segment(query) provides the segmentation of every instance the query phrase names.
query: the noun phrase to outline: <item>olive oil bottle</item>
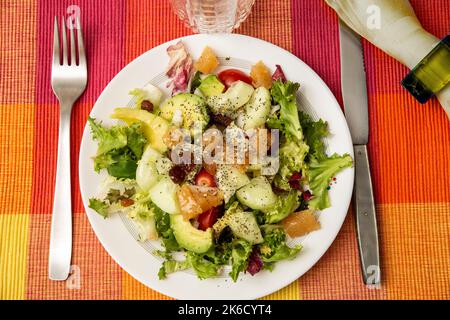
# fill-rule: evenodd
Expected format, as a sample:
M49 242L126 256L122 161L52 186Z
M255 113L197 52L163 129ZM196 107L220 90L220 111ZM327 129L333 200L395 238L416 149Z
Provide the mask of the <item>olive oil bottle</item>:
M424 103L430 99L433 95L441 90L450 83L450 34L440 42L403 80L402 84L419 102Z

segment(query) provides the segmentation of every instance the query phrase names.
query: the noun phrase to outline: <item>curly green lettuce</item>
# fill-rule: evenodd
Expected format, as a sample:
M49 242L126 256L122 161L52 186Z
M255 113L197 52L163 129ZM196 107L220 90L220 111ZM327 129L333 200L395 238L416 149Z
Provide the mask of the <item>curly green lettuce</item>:
M104 201L100 200L96 198L90 198L88 207L94 210L99 214L105 218L107 218L109 214L108 210L109 208L109 204Z
M294 258L302 250L302 246L298 245L292 248L286 245L286 236L285 232L283 228L278 226L268 225L264 230L264 241L259 247L261 255L261 258L264 264L264 269L272 269L275 262L282 260L289 260Z
M240 239L241 240L234 240L232 244L233 247L231 255L231 259L232 269L229 274L233 281L236 282L240 272L247 270L248 260L253 249L252 244L244 240Z
M268 123L268 127L280 129L284 136L284 140L281 145L279 153L280 165L279 171L274 180L274 184L278 187L285 190L290 190L289 179L293 173L300 172L305 179L305 181L309 181L309 187L312 192L313 198L308 202L309 208L322 210L330 206L328 191L328 186L333 176L343 169L352 165L352 158L348 155L339 156L335 154L330 157L326 155L323 139L329 134L327 122L322 120L314 121L306 113L298 112L295 99L295 93L299 86L289 81L284 83L280 81L276 81L271 90L273 100L280 105L280 110L279 115L274 115L269 118Z
M207 259L206 259L204 255L198 254L191 252L186 252L186 259L181 261L177 261L171 258L164 261L158 273L159 280L166 278L168 274L182 270L186 269L191 268L196 272L197 277L201 280L217 276L220 270L221 266Z
M309 150L309 146L305 143L301 141L288 140L282 144L279 150L279 164L280 162L279 170L274 182L277 187L286 190L290 190L290 186L288 182L293 173L297 172L301 172L305 165L305 158L307 155Z
M287 139L293 139L297 141L302 141L303 135L298 115L298 111L296 101L296 93L298 90L300 85L298 83L294 83L290 81L284 82L278 80L273 83L271 90L271 95L274 102L280 105L279 117L275 116L268 118L268 127L275 128L282 130Z
M152 207L155 219L156 228L158 235L162 242L167 252L177 251L181 248L175 238L173 230L170 224L170 215L163 211L153 204Z
M101 122L97 123L94 118L89 117L88 121L90 125L92 135L94 140L96 140L98 143L97 155L107 154L110 151L116 149L121 149L127 145L127 135L124 126L118 126L107 128L101 125Z
M331 157L325 158L319 161L314 158L312 158L309 164L309 185L313 195L313 198L308 203L309 207L312 209L322 210L330 206L330 202L328 192L328 187L331 180L338 172L345 168L353 166L353 161L350 155L344 154L342 157L334 153Z
M169 259L164 261L160 269L159 268L158 276L160 280L166 279L168 274L187 269L191 267L191 266L188 260L178 261L171 259Z
M304 161L309 151L309 147L304 141L303 136L303 132L299 116L296 100L296 93L299 87L299 83L294 83L290 81L285 82L279 81L275 81L271 89L272 99L280 105L280 109L279 114L275 114L268 118L267 124L270 128L279 129L282 133L284 137L279 150L279 157L280 165L278 174L275 179L275 185L279 188L286 190L291 190L288 181L292 174L296 172L300 172L304 166Z
M325 146L323 140L329 134L328 127L328 123L320 119L317 121L313 121L307 113L301 112L299 114L300 118L300 122L303 130L304 135L304 139L309 147L308 158L307 160L312 157L318 160L321 160L327 157L325 150Z
M97 122L89 116L88 120L94 140L98 141L98 146L97 153L94 159L94 169L98 172L103 169L106 169L110 175L117 178L134 179L137 167L137 162L141 157L147 141L142 130L140 123L135 123L129 126L113 126L108 128Z
M187 252L187 259L189 263L192 268L196 273L199 279L205 279L217 276L221 268L222 267L207 259L205 259L204 255L197 254L192 252Z
M228 264L229 261L231 257L232 249L232 242L223 241L223 242L218 241L215 246L205 253L205 257L209 260L218 265L223 265Z

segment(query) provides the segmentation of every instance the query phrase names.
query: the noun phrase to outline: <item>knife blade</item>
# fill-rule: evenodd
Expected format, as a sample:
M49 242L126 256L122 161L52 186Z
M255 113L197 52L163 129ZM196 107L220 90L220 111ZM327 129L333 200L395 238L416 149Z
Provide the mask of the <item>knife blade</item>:
M355 184L354 188L353 201L356 218L357 235L363 280L366 285L379 285L381 278L377 224L376 216L368 155L366 146L368 142L369 134L367 89L362 46L360 36L355 33L343 22L339 20L340 50L341 74L341 84L345 114L354 145Z

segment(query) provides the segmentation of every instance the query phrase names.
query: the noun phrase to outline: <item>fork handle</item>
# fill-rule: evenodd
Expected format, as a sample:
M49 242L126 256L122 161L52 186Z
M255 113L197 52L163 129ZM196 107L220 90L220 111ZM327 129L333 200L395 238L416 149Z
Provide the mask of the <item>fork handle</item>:
M72 249L72 218L71 195L71 181L70 158L70 118L72 105L61 103L58 145L57 165L51 227L49 257L49 278L52 280L66 280L69 274Z

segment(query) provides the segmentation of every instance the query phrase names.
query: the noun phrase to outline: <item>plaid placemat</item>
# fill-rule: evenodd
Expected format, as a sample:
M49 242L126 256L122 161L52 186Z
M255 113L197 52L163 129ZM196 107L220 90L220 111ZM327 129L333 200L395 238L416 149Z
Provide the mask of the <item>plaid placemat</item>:
M89 112L103 88L128 62L158 44L191 33L172 13L168 1L154 0L68 0L39 1L35 0L1 0L0 6L0 299L164 299L169 298L140 284L119 267L108 255L96 238L85 215L79 191L77 161L72 162L73 223L74 237L72 262L81 276L78 287L69 282L52 282L47 277L48 249L56 160L58 117L58 104L50 85L50 63L54 16L64 14L70 5L78 5L81 11L89 64L89 79L87 89L73 109L71 159L77 160L82 132ZM400 87L400 81L407 71L404 67L368 43L364 43L370 111L370 136L369 149L379 225L383 283L380 289L369 289L362 284L353 216L351 211L338 237L326 254L306 275L267 299L450 299L450 121L435 100L425 106L420 105ZM250 16L237 32L267 40L292 52L309 64L327 83L341 104L338 27L336 14L321 0L257 0ZM426 29L440 38L450 32L450 0L411 0L416 12Z

